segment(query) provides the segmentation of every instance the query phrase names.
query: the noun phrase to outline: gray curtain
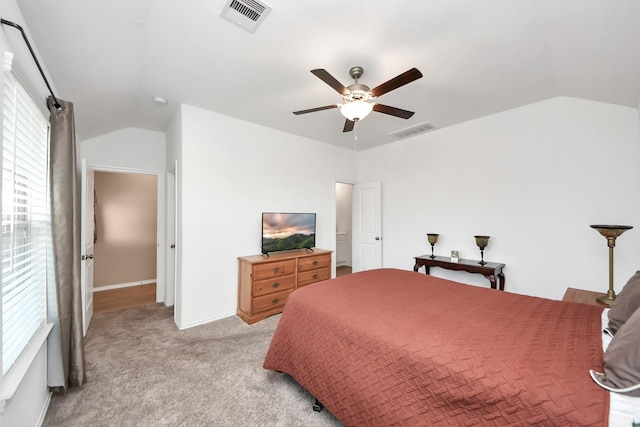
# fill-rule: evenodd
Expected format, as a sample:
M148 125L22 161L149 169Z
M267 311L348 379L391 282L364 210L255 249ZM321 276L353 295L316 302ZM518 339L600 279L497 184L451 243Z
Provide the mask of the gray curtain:
M47 103L50 113L50 190L53 263L55 275L55 283L49 295L50 309L50 320L55 325L50 338L48 347L49 363L49 373L48 384L53 391L66 391L67 387L81 386L86 380L82 315L82 304L80 275L81 269L80 225L77 180L75 129L73 107L72 103L57 99L63 108L59 110L55 107L53 98L49 96Z

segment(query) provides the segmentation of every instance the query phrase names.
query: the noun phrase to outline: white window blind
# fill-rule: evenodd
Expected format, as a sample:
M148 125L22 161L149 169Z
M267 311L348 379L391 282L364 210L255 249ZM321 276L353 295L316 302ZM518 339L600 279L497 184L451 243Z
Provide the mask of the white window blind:
M12 73L5 72L3 92L2 225L2 374L5 375L46 319L46 293L48 232L50 224L47 196L48 122Z

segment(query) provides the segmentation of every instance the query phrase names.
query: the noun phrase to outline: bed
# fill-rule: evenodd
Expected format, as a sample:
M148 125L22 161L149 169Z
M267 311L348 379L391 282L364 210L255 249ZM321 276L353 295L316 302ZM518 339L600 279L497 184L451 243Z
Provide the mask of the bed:
M603 309L595 306L531 297L467 285L406 270L381 269L357 273L304 287L289 296L263 365L267 369L289 374L347 426L440 425L562 425L609 426L610 399L609 392L594 383L589 374L590 369L602 372L603 358L602 324Z

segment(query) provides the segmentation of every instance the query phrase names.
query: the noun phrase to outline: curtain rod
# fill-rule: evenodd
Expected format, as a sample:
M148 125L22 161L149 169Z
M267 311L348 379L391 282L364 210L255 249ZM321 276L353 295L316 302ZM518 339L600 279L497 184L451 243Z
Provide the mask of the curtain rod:
M19 30L21 32L22 36L41 75L54 101L54 105L57 110L61 110L65 108L60 104L58 100L54 94L49 83L39 62L25 33L25 32L21 26L13 22L0 18L1 24L8 25Z

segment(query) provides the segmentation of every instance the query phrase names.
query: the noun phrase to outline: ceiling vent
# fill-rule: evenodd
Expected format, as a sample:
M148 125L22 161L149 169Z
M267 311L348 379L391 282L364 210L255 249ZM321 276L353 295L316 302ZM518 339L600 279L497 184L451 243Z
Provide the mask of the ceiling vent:
M239 26L252 33L256 31L257 27L262 23L272 8L268 5L262 2L254 0L227 0L227 1L221 12L220 16L225 19Z
M427 132L436 128L428 123L430 122L424 122L419 124L418 124L402 129L389 133L389 135L394 136L398 138L404 138Z

